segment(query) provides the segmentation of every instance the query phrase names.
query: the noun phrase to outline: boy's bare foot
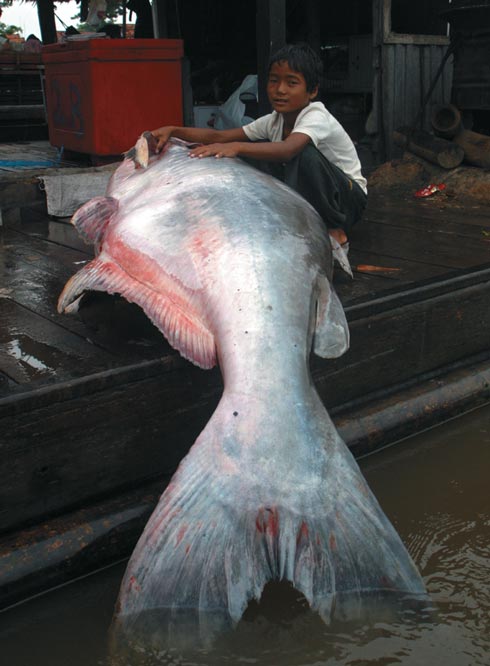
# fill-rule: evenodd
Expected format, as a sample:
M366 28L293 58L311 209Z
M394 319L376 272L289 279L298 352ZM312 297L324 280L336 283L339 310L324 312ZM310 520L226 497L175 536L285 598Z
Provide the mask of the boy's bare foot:
M328 228L329 235L337 241L340 245L344 245L348 240L347 236L344 231L340 228L330 228L329 230Z
M332 234L330 229L329 231L331 248L332 248L332 254L334 261L338 263L343 270L349 275L353 278L352 270L348 258L349 245L345 233L343 235L346 240L342 245L337 239L338 235L336 234Z

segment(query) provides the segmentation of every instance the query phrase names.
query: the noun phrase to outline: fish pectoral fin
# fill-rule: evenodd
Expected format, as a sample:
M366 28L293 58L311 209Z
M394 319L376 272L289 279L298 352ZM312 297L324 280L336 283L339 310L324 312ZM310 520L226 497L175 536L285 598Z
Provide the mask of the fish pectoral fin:
M134 161L136 167L147 168L148 166L150 157L156 154L157 141L153 134L149 131L145 131L139 137L135 145L127 151L123 152L124 159L129 159Z
M85 291L103 291L111 294L118 293L128 301L138 304L155 326L161 331L168 341L184 358L205 369L212 368L216 363L216 350L214 336L203 322L192 306L191 296L185 308L181 308L175 303L170 294L157 292L147 285L136 280L103 253L79 271L68 281L59 298L58 305L58 313L70 312L76 309L71 307Z
M96 245L100 242L105 228L108 222L118 209L118 201L112 197L100 196L90 200L78 209L73 216L71 222L87 244L92 244Z
M342 305L333 287L325 276L321 276L319 282L319 293L317 303L316 325L314 333L313 348L314 352L319 356L325 358L333 358L341 356L348 349L350 339L348 325Z
M57 310L60 314L76 312L78 302L85 291L106 291L111 294L120 293L124 281L123 276L116 278L117 268L110 262L106 260L102 254L98 257L87 264L69 279L58 299Z

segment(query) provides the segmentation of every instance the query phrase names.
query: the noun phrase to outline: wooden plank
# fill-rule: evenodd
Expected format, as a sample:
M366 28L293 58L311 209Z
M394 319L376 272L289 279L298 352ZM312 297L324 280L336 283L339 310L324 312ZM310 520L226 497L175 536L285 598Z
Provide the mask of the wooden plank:
M84 376L39 387L34 387L30 390L6 396L0 399L0 418L15 416L19 417L24 413L89 396L105 391L117 390L127 384L165 375L185 366L189 363L176 354L172 356L167 356L149 361L145 361L126 366L119 366Z
M382 93L383 97L382 102L382 128L384 132L384 144L385 150L384 159L389 159L392 157L393 147L392 134L395 122L395 97L393 93L395 90L396 72L395 63L395 47L391 45L382 45Z
M384 445L401 440L427 428L439 425L449 419L488 403L490 396L490 355L488 354L460 364L456 363L443 372L439 371L421 376L416 383L399 386L396 391L370 403L358 406L348 405L344 413L331 414L341 436L355 455L364 455L375 450Z
M189 364L175 372L162 374L129 383L111 390L104 390L56 403L50 403L33 411L7 414L0 420L0 455L11 463L0 468L0 531L28 521L43 518L50 513L93 500L108 493L129 488L164 473L172 472L204 426L216 406L220 396L219 373L201 371Z
M490 266L473 268L462 271L451 271L445 278L438 277L416 283L417 284L399 285L385 290L376 296L353 304L349 304L345 309L348 321L351 322L361 318L366 318L376 314L400 309L406 306L451 294L461 293L465 290L476 286L483 289L488 288L490 281Z
M69 331L91 341L96 346L104 349L118 358L119 363L124 364L160 357L168 353L173 353L163 336L136 305L130 304L121 298L103 293L92 292L82 299L79 314L73 315L58 314L56 307L57 299L65 284L65 279L42 271L39 267L13 260L5 251L5 259L0 265L0 279L3 286L3 292L18 304Z
M17 216L5 220L4 226L7 228L29 237L40 239L77 250L93 257L93 249L92 245L85 243L78 233L74 226L67 221L51 220L43 210L36 210L32 208L21 209Z
M345 355L332 361L326 361L315 357L312 364L315 383L323 401L330 408L408 380L416 380L419 375L476 354L490 351L490 309L487 305L490 294L490 278L487 281L382 311L378 314L369 314L369 307L359 309L359 315L364 311L365 316L356 319L355 308L347 312L351 337L351 347Z
M364 303L384 292L393 285L382 276L360 273L356 273L353 280L340 271L342 270L335 268L333 283L345 309L346 308L360 302Z
M45 121L46 115L44 105L32 104L28 105L17 104L19 105L0 105L0 118L3 122L7 119L37 119Z
M372 110L374 115L375 131L378 136L378 151L380 160L384 161L386 153L383 110L385 84L385 73L383 68L384 60L384 52L383 41L384 27L383 22L384 16L383 11L384 9L382 0L372 0L373 32L373 62L374 68L373 91L373 106Z
M371 221L397 225L401 223L405 226L411 226L415 229L421 226L421 222L431 224L431 228L442 233L454 233L464 236L471 236L478 237L482 235L482 230L490 232L490 219L487 208L482 206L466 206L458 205L453 202L448 206L444 199L437 200L437 196L426 200L417 200L406 198L396 203L379 196L371 194L368 206L363 216L363 221Z
M432 82L436 80L438 70L445 53L443 47L438 47L433 45L425 50L425 60L424 64L426 72L424 73L425 79L425 91L427 92ZM424 128L431 128L430 118L433 104L432 99L440 101L445 99L444 94L444 87L443 85L444 79L442 71L438 79L430 99L426 106L424 114Z
M5 396L10 395L16 386L15 382L6 374L0 370L0 399Z
M1 254L2 260L0 264L0 278L2 285L2 291L4 295L9 297L17 303L32 311L81 335L87 336L87 330L77 317L69 317L58 315L56 309L56 301L66 281L64 275L58 276L43 270L41 262L37 263L25 262L9 249L5 249Z
M353 230L350 241L351 247L356 250L360 250L391 257L398 257L403 259L442 267L463 269L475 266L488 264L490 260L490 249L486 243L470 238L465 238L463 243L456 237L452 237L446 234L435 233L430 229L420 230L415 234L411 228L400 228L376 222L370 222L364 225L360 224Z
M34 595L81 576L86 575L130 555L147 521L159 498L169 481L166 476L151 484L79 509L34 526L29 526L20 532L7 534L0 538L0 610ZM3 623L0 635L0 640L5 634L6 629ZM119 576L123 574L124 568L121 562Z
M418 215L410 211L396 210L389 211L385 210L365 214L363 223L370 223L372 222L402 228L412 229L414 233L424 232L428 230L435 234L446 234L455 238L459 242L464 242L465 237L485 242L490 238L490 221L488 221L486 226L475 225L466 224L462 221L443 220L444 215L443 210L439 211L438 218L422 209Z
M395 122L395 129L404 124L411 125L415 122L420 109L422 100L421 96L423 83L420 70L421 54L424 47L412 44L408 44L404 46L395 46L395 49L404 49L405 88L401 97L396 100L399 107L399 118L405 118L404 122Z
M4 228L0 233L3 240L3 251L8 251L10 256L31 266L40 267L44 271L58 277L68 279L92 258L87 252L60 245L36 238L27 236L9 228Z
M421 45L419 46L435 45L446 46L448 43L448 37L440 35L409 34L398 33L390 33L385 36L385 43L395 45Z
M106 352L96 347L87 340L58 326L7 298L1 298L0 303L0 315L2 323L0 330L0 369L17 383L29 385L58 381L93 373L115 364L113 358Z
M398 284L408 284L426 280L438 276L448 275L448 267L443 267L429 263L419 262L377 252L371 252L355 249L350 254L350 260L353 271L356 275L363 271L363 267L369 266L373 266L373 269L380 268L386 268L386 271L379 271L373 270L372 274Z

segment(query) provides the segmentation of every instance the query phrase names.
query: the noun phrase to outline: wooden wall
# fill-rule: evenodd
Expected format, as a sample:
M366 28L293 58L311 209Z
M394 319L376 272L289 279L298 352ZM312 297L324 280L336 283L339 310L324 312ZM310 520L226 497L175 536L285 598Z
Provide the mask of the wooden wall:
M405 34L391 32L391 0L373 0L373 17L375 60L375 75L373 107L375 112L375 121L380 141L379 152L385 160L397 156L397 148L393 146L392 135L393 130L404 125L412 125L416 120L424 98L428 91L449 46L449 38L443 35ZM433 105L449 102L451 95L453 64L451 55L444 68L423 115L417 124L418 128L430 129L430 112Z

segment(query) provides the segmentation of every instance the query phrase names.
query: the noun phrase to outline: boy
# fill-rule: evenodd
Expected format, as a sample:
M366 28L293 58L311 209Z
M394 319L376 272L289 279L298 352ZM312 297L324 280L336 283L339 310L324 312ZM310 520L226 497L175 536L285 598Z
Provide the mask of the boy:
M336 241L347 249L347 235L352 225L359 221L367 200L366 179L362 176L360 163L353 143L343 128L321 102L315 102L322 70L321 60L307 44L283 46L270 60L267 93L273 112L243 127L226 130L172 127L163 127L152 132L157 140L157 153L171 137L203 144L190 150L191 158L217 157L242 157L261 170L279 178L303 196L321 214L336 248Z

